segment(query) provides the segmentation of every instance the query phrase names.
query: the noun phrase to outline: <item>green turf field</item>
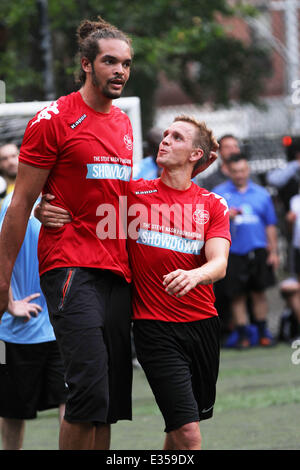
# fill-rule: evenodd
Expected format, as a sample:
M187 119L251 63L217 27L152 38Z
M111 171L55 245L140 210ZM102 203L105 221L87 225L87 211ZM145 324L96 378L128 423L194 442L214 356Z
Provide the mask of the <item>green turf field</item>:
M281 344L273 348L267 349L255 348L246 351L222 350L214 418L201 423L204 450L261 450L289 450L300 449L300 366L292 363L291 357L294 350L288 345ZM142 371L135 368L134 375L133 421L117 423L112 429L112 450L160 450L164 439L163 422ZM58 432L58 422L56 410L39 413L39 418L26 424L24 450L57 450Z

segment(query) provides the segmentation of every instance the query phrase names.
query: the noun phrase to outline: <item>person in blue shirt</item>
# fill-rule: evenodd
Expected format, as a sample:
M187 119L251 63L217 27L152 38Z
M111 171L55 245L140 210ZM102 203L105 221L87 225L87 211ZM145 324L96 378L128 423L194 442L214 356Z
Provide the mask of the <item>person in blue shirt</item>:
M250 169L246 157L240 153L230 157L228 164L229 180L213 188L213 192L217 193L227 201L229 207L230 225L232 240L226 278L216 286L216 296L219 290L229 296L233 321L238 333L238 340L236 346L240 348L250 347L250 340L248 336L248 320L247 297L251 292L252 312L257 327L258 335L258 341L261 346L268 346L272 344L272 340L267 330L267 321L268 305L265 290L275 283L274 271L278 268L279 262L277 247L277 219L272 199L266 189L250 180Z
M240 146L238 140L234 135L230 134L225 134L218 140L219 146L218 152L219 154L219 159L216 161L214 167L217 169L207 176L205 173L198 174L195 181L197 185L210 191L216 186L228 180L227 161L232 154L236 154L241 151Z
M160 176L161 170L156 163L157 154L159 145L162 139L163 131L157 128L151 128L147 135L147 156L138 161L133 167L133 179L137 180L141 178L146 180L155 179Z
M38 238L41 224L33 215L33 211L29 220L25 237L14 267L11 282L8 311L3 315L0 325L0 342L5 344L5 364L1 364L0 397L0 415L2 419L1 433L3 450L17 450L22 448L25 428L25 420L36 418L37 411L53 408L59 408L61 419L64 412L64 406L66 395L64 372L54 333L49 319L46 301L40 287L37 252ZM12 196L9 194L3 201L0 214L0 229Z

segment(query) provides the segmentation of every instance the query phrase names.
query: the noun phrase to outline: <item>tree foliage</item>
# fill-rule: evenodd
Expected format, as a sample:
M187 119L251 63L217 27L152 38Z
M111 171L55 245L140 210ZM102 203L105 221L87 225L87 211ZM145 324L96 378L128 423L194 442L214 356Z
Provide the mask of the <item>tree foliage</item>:
M230 16L232 12L224 0L152 0L150 4L144 0L76 0L48 0L48 13L51 32L56 96L68 93L75 88L74 74L78 66L76 59L77 46L76 41L76 28L83 18L95 19L99 15L128 33L132 37L135 54L132 75L126 90L127 95L137 95L141 97L144 124L147 128L151 123L154 93L158 83L158 73L163 70L172 80L176 80L197 103L208 102L227 105L234 92L234 97L243 102L255 102L260 91L266 71L270 69L266 51L254 43L247 45L227 35L220 23L216 21L216 12ZM0 0L0 78L6 82L8 101L45 99L43 76L43 62L41 52L40 19L37 0Z

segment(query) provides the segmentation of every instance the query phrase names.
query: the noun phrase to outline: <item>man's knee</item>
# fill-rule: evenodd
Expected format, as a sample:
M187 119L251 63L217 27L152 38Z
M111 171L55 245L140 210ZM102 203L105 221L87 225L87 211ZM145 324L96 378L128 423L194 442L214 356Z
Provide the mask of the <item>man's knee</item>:
M200 451L201 445L201 435L198 421L185 424L176 430L175 430L170 433L177 449L180 450L194 450L199 449Z

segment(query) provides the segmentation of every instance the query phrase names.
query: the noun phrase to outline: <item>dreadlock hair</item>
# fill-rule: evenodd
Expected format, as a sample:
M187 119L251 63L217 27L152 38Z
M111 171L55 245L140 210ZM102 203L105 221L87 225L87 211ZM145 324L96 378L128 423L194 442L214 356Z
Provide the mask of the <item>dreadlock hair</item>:
M78 54L80 59L85 56L92 64L99 52L100 52L99 43L99 39L118 39L127 43L131 50L133 56L132 44L131 39L124 33L116 27L107 22L99 15L97 21L83 20L77 29ZM80 64L80 69L78 73L77 80L83 85L86 79L86 73Z

